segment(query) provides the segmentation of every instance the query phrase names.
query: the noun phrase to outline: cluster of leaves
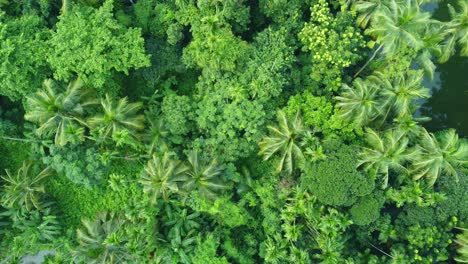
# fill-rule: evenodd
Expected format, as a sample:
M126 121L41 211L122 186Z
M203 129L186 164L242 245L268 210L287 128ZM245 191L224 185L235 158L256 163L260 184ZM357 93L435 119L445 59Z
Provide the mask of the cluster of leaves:
M353 26L354 20L353 14L344 8L334 17L326 0L319 0L311 6L311 21L305 24L299 35L299 37L303 45L303 50L310 52L311 62L309 71L311 75L312 80L323 85L329 90L336 91L341 85L343 75L344 71L360 59L361 56L359 50L365 46L365 43L359 29Z
M92 85L103 92L109 91L101 89L113 75L114 71L128 73L130 68L138 68L150 65L148 56L144 54L144 42L141 36L141 30L136 28L132 29L125 28L114 18L112 12L114 3L106 0L98 10L85 6L76 5L69 8L59 16L59 21L56 25L56 30L52 35L48 43L54 51L47 59L53 69L55 78L59 80L70 81L76 76L80 76L84 82Z

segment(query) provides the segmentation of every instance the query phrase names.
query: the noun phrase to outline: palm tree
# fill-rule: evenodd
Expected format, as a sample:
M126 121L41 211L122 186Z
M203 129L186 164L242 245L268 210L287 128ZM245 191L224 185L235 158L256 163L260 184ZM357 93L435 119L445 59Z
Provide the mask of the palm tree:
M461 8L461 10L458 14L453 6L449 4L449 9L452 20L448 22L445 29L448 36L444 43L443 48L443 53L439 60L441 62L446 62L455 51L456 41L461 47L461 56L468 56L468 3L463 0L459 0L458 4Z
M368 147L363 147L359 155L359 159L357 167L362 167L367 171L371 172L382 178L383 182L383 188L387 187L390 173L390 171L401 172L406 172L407 168L403 165L409 158L411 154L408 151L408 145L409 141L402 130L396 129L388 130L382 135L367 127L365 136Z
M145 116L150 126L145 130L143 137L144 142L146 142L147 152L150 153L156 152L159 153L170 150L167 143L168 141L169 131L165 128L163 119L159 117L159 113L152 113L152 112Z
M52 170L48 167L37 174L34 173L34 161L24 161L21 167L17 172L16 175L12 175L7 169L6 171L7 175L1 177L5 182L3 188L3 194L1 198L2 205L9 208L16 206L24 207L29 211L34 208L41 209L40 193L45 193L43 183L44 179L52 174Z
M429 185L433 185L440 176L443 173L447 175L458 177L458 173L457 170L468 165L468 143L459 139L454 129L450 129L441 133L437 137L423 128L421 135L420 143L416 147L423 153L414 158L412 173L414 181L425 177L428 181Z
M128 263L127 261L131 260L131 256L123 244L123 239L116 234L119 229L122 225L123 221L114 215L104 212L98 214L96 218L92 221L87 219L82 221L82 227L77 230L77 238L79 245L72 252L76 260L81 261L84 263Z
M78 123L83 123L82 118L87 108L97 103L97 101L90 98L89 90L83 89L83 82L79 79L70 83L63 93L57 93L56 85L53 80L49 79L44 81L44 89L37 92L33 95L27 97L27 106L25 119L40 125L35 132L40 136L55 134L55 143L62 146L71 140L68 136L69 132L76 131Z
M184 179L184 175L188 170L188 168L179 162L171 159L171 154L165 152L162 158L154 154L145 167L140 179L140 181L144 187L143 191L151 194L151 201L154 203L161 195L164 200L168 200L170 194L174 193L179 191L178 183Z
M402 73L398 74L392 82L384 73L377 71L373 75L369 76L369 80L381 88L380 95L383 97L382 108L381 112L385 112L384 121L390 112L395 113L396 117L401 117L409 115L412 115L412 110L413 102L418 99L429 98L430 96L429 90L421 85L423 78L423 73L420 71L411 71L405 74Z
M422 129L421 125L418 123L423 122L425 122L430 120L430 118L421 116L419 117L414 117L410 115L405 115L407 116L398 117L393 120L393 124L392 125L393 129L399 129L403 131L409 139L410 141L418 137Z
M388 11L389 11L387 4L388 4L388 0L369 0L365 1L356 1L353 7L358 13L359 14L356 20L358 25L364 28L366 28L370 21L374 19L375 19L377 13Z
M419 51L425 47L424 34L427 28L432 26L436 21L431 19L430 13L420 11L419 5L419 1L405 1L389 0L387 1L366 1L359 5L361 12L364 12L364 17L360 19L366 24L371 19L371 25L366 32L375 38L376 42L380 44L371 57L359 71L353 77L357 77L376 56L381 49L386 56L393 57L399 53L408 49Z
M214 159L209 163L202 160L200 158L197 151L193 150L188 154L189 169L186 173L186 176L183 181L182 187L185 191L190 192L196 190L202 195L206 197L212 198L216 197L216 193L226 188L226 186L220 181L219 177L223 171L223 167L219 165L215 159Z
M463 232L459 234L458 234L455 240L454 240L457 244L457 251L458 255L455 259L456 262L461 263L468 263L468 229L457 227L455 227Z
M142 108L142 102L134 103L128 103L127 96L117 101L111 99L109 95L106 95L104 99L101 100L101 104L103 113L90 118L87 123L93 129L98 129L100 136L105 139L110 137L114 134L122 131L127 130L130 135L135 136L137 130L143 129L144 125L144 116L136 113Z
M292 174L294 163L295 165L294 159L298 160L302 160L304 156L301 149L298 145L305 131L303 125L302 119L298 112L295 116L293 120L289 121L284 112L280 110L277 115L278 123L278 127L267 126L271 136L265 138L259 143L260 149L259 155L263 155L264 160L268 160L273 155L279 151L281 158L276 169L277 173L281 172L284 166L287 174Z
M338 113L339 117L346 121L355 123L360 126L364 125L376 118L379 111L377 97L377 88L358 78L353 83L353 88L343 83L343 91L340 96L334 98L339 102L335 105L339 108Z
M417 50L423 47L422 33L432 22L430 13L426 12L421 12L419 8L419 4L413 1L406 1L405 4L399 3L394 0L388 0L388 9L382 9L378 12L375 13L375 18L371 26L367 32L376 38L377 42L383 45L383 53L391 57L407 47Z

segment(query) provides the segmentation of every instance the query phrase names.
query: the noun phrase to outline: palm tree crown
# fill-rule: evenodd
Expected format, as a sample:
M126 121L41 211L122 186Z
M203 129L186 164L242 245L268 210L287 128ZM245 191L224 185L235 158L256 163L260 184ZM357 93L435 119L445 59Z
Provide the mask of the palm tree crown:
M358 17L357 18L357 24L362 27L366 28L370 21L374 19L376 14L380 12L389 11L387 6L388 0L368 0L366 1L357 1L354 5L355 10L359 13Z
M407 170L404 164L409 158L410 154L408 151L408 146L409 140L405 135L404 131L398 129L394 129L384 132L383 136L368 127L365 134L368 147L363 148L359 155L358 167L362 166L365 170L370 171L383 178L383 187L385 188L388 184L390 171L401 172L406 172Z
M343 83L343 91L340 96L334 98L338 100L337 104L339 117L346 121L355 123L358 125L364 125L375 119L379 111L377 97L377 88L358 78L353 83L353 88Z
M370 75L369 80L376 84L381 89L380 93L383 100L382 105L382 111L387 113L384 118L388 117L389 112L393 112L397 117L401 117L414 114L412 107L414 101L418 99L429 98L430 96L429 90L421 85L423 78L423 73L420 71L411 71L406 74L400 73L391 81L386 75L381 72L375 72L371 77Z
M171 155L167 152L161 157L154 154L145 167L140 179L140 181L144 188L144 192L151 193L151 201L155 202L159 197L163 197L164 200L168 200L170 194L174 193L179 191L178 183L184 179L184 175L188 170L188 168L179 162L171 159Z
M40 125L35 132L40 136L55 134L55 143L62 146L66 144L69 140L67 133L75 128L77 122L82 123L81 119L88 107L97 103L97 102L89 97L89 90L83 89L83 82L79 79L70 83L67 87L65 91L61 93L57 93L54 80L49 79L44 81L44 89L39 91L33 95L27 97L27 110L25 115L25 119Z
M268 160L272 155L280 151L281 158L276 170L279 174L284 168L288 174L292 174L294 158L301 160L304 158L302 151L298 144L305 131L304 129L302 120L298 112L295 116L293 120L289 121L285 113L280 110L277 115L278 121L278 127L268 126L271 136L265 138L259 143L260 149L259 154L264 156L264 160Z
M444 173L455 177L459 176L457 170L468 165L468 143L459 139L454 129L450 129L441 133L440 133L438 137L424 129L422 129L421 137L419 145L416 147L423 153L415 158L413 164L413 179L417 180L425 177L432 186L438 178Z
M30 161L24 161L22 167L17 171L16 175L12 175L7 169L6 171L7 175L1 178L5 181L4 186L3 195L1 198L2 205L8 208L16 206L24 206L29 211L34 207L40 210L41 206L39 193L45 193L43 183L44 179L52 174L52 170L48 167L43 170L38 174L34 174L33 165L34 167L34 162Z
M193 190L197 190L201 195L212 198L216 196L216 192L223 190L226 186L222 184L219 178L223 170L222 166L218 165L217 161L214 159L209 163L201 160L197 151L193 149L188 156L189 168L184 179L182 186L183 189L189 192Z
M376 37L377 41L383 45L383 52L389 56L393 56L399 52L409 47L417 51L424 47L424 42L422 38L423 33L426 27L430 25L432 22L430 13L420 11L419 4L414 1L408 1L404 4L401 4L394 0L389 0L387 6L389 8L379 8L378 12L375 12L373 22L367 32L371 35Z
M445 40L443 52L442 56L438 59L442 62L446 62L455 51L457 41L461 48L461 56L468 56L468 3L462 0L458 0L458 4L461 8L460 12L457 12L453 6L449 4L449 9L452 20L448 23L446 27L447 39Z
M81 228L77 230L77 238L79 245L72 253L76 259L85 263L97 264L100 263L127 263L131 258L127 250L122 244L123 239L118 239L118 236L115 235L123 223L123 221L111 214L104 212L98 214L95 220L83 220Z
M137 113L142 107L142 103L129 103L127 97L122 98L117 101L111 99L109 95L106 95L104 99L101 100L101 104L103 113L90 118L88 121L88 125L92 128L100 129L100 131L102 138L107 138L118 132L126 129L130 134L134 136L137 130L143 129L144 125L144 116Z

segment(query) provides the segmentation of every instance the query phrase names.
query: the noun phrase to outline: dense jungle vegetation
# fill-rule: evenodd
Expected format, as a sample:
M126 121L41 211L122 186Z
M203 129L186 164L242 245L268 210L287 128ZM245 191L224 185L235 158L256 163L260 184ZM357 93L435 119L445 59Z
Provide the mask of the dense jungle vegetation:
M37 263L192 263L196 264L251 263L468 263L468 141L452 129L438 131L426 130L423 124L431 118L419 111L422 102L432 94L421 82L432 79L437 66L446 62L454 55L468 57L468 0L437 1L449 8L451 17L443 22L424 9L432 0L0 0L0 227L0 263L26 263L26 259L40 252Z

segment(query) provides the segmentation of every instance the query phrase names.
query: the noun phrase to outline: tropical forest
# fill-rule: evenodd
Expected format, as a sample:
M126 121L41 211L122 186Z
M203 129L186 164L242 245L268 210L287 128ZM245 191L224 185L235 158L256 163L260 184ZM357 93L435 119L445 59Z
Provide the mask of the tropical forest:
M468 0L0 0L0 264L21 263L128 264L309 264L357 264L468 263Z

